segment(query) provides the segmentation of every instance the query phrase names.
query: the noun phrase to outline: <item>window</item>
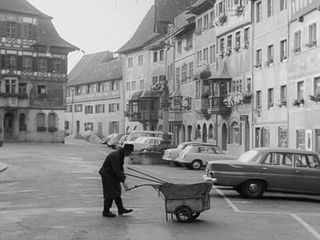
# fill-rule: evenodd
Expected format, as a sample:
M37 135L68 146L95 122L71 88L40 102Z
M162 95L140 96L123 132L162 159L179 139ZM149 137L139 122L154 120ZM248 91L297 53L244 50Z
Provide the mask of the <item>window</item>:
M119 111L119 103L113 103L109 104L109 112L115 112Z
M273 88L269 88L268 91L268 109L274 106L274 92Z
M14 22L7 22L6 31L6 37L11 38L16 38L16 23Z
M19 94L26 94L27 92L27 83L23 82L19 82L19 86L18 84L19 89L18 90Z
M232 89L233 91L242 92L242 79L237 79L239 80L233 80L232 83Z
M263 50L260 49L256 50L256 63L255 67L261 67L262 61L262 51Z
M257 109L261 108L261 99L262 95L261 97L261 91L257 91L256 94L256 107Z
M298 149L305 150L305 130L303 129L298 129L300 130L296 130L296 144Z
M188 76L190 80L193 80L193 62L189 62L189 75Z
M19 116L19 131L25 131L27 130L26 119L26 115L23 113L22 112Z
M235 40L235 48L238 49L240 48L241 44L241 33L239 30L237 33L236 31Z
M83 105L81 104L76 104L75 107L75 112L82 112Z
M180 67L177 67L176 70L176 83L178 84L180 81Z
M262 6L261 2L258 2L256 6L256 22L260 22L262 19Z
M93 106L89 105L87 106L85 106L85 114L93 114Z
M267 64L269 65L273 63L274 63L274 46L272 45L270 45L268 46L268 50L267 54L268 60Z
M159 61L163 61L164 59L164 50L160 50L159 53Z
M48 130L51 132L53 132L57 130L56 127L56 114L52 112L50 114L49 112L48 119Z
M158 53L159 52L155 51L153 53L153 61L154 63L158 61Z
M287 100L287 85L283 85L282 87L281 85L280 92L280 103L282 106L286 106Z
M43 96L47 94L47 89L46 85L38 85L38 89L37 90L38 96Z
M185 50L188 50L192 48L193 44L193 34L188 34L186 38L186 45Z
M117 80L113 80L115 81L111 81L109 82L110 88L111 91L115 91L119 90L119 81Z
M140 90L144 90L144 79L141 79L140 82Z
M202 65L199 64L202 62L202 50L198 50L200 51L197 51L197 65L198 67Z
M6 79L5 82L5 93L16 93L17 84L17 80L15 79Z
M187 80L188 66L185 62L181 67L181 81L186 81Z
M224 52L224 38L221 38L219 42L220 43L219 48L219 49L221 53Z
M282 40L280 43L280 61L282 62L287 59L287 40Z
M128 59L128 68L132 68L133 66L133 59L134 58L130 57Z
M136 89L136 81L132 81L132 91L135 91Z
M178 53L182 53L182 40L178 40L177 45L177 51Z
M47 72L47 60L44 58L39 58L38 61L38 72Z
M314 94L320 94L320 77L316 77L318 78L314 78Z
M287 9L287 0L280 0L280 11Z
M228 35L227 38L227 49L230 50L231 50L232 46L232 35Z
M209 24L209 27L214 27L215 16L215 12L213 9L210 13L210 17L209 22L210 20Z
M294 52L300 52L301 50L301 31L298 31L294 33Z
M105 111L105 105L103 104L99 104L95 106L95 112L98 113L104 113Z
M250 38L249 33L249 28L245 28L244 31L244 40L245 44L248 44L249 42L249 36Z
M62 69L62 61L59 59L54 59L52 63L53 71L53 72L57 73L61 73L63 72Z
M267 16L269 17L273 15L273 0L267 0Z
M126 82L126 91L130 91L130 82Z
M138 66L143 66L143 55L139 55L138 58Z
M33 58L31 57L23 57L22 60L22 71L29 72L31 72L33 69Z
M33 25L31 24L22 24L22 38L27 39L32 39L33 33Z
M37 130L40 131L41 131L41 129L45 128L45 114L43 113L38 113L37 116Z
M210 63L214 63L215 61L216 56L215 55L215 45L211 45L213 46L210 46Z
M309 45L313 46L316 45L317 41L317 34L316 27L317 29L316 23L312 23L314 24L309 25Z
M297 99L300 100L304 99L304 83L305 82L301 81L297 83Z
M204 17L203 25L203 29L205 30L208 29L209 23L209 17L207 13Z
M199 18L197 21L197 33L200 34L201 34L202 30L202 18Z
M92 131L93 131L93 123L91 122L88 122L84 123L84 125L85 131L89 131L87 130Z
M204 48L203 51L203 61L207 63L208 61L208 48Z
M240 127L238 123L237 122L233 122L231 125L230 132L230 143L233 144L240 144Z
M279 131L278 146L280 147L284 147L284 148L288 147L288 130L287 128L283 128L279 127Z
M7 55L6 60L7 60L7 64L6 65L7 69L12 70L16 70L17 66L17 57L14 55Z

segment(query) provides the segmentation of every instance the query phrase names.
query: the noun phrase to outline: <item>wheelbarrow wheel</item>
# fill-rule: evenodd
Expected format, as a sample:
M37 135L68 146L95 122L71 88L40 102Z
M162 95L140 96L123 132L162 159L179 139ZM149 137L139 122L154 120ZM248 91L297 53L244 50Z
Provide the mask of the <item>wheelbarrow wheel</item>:
M175 212L176 217L179 222L190 222L193 218L193 214L191 208L187 206L181 206L177 208Z
M195 212L197 213L193 213L192 217L192 221L193 220L197 219L200 215L200 212Z

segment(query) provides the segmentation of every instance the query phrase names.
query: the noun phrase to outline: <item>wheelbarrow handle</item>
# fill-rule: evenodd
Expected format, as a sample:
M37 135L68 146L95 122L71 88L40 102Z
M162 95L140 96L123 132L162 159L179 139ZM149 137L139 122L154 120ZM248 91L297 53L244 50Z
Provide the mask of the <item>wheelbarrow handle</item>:
M132 187L126 189L126 191L129 191L135 189L139 187L145 186L149 186L153 187L157 185L151 184L142 184L140 185L136 185Z

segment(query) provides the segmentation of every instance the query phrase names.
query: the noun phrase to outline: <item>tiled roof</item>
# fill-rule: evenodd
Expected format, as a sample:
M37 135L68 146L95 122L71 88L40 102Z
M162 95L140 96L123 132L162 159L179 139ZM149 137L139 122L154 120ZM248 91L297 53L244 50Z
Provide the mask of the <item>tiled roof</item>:
M52 20L46 19L39 19L38 23L37 34L37 40L35 44L36 45L56 47L60 47L69 49L72 51L80 49L71 44L60 37L54 26L51 21Z
M93 54L88 54L82 57L80 61L76 65L68 75L68 86L85 84L90 83L105 81L107 80L120 79L122 78L122 66L121 59L113 59L113 53L107 51L103 51L105 52L101 52Z
M46 15L30 4L28 1L24 0L0 0L0 10L13 12L18 13L23 13L27 14L40 16L48 18L52 18L47 15Z
M154 4L149 10L138 27L136 31L129 41L122 46L117 52L122 53L123 53L143 47L152 40L160 34L158 34L153 32L154 26L154 11L155 9Z

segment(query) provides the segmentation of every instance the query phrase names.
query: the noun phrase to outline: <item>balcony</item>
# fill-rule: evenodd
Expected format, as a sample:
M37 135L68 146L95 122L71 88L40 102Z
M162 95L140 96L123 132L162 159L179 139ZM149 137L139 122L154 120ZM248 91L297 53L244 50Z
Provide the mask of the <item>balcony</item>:
M149 122L154 121L158 121L158 116L159 111L157 110L148 110L144 111L140 111L140 115L138 121L143 123L148 121Z
M226 106L224 102L224 99L227 97L225 96L219 96L215 97L211 97L210 100L209 112L210 114L225 115L229 115L231 112L231 108Z
M208 97L202 97L204 98L195 99L195 101L194 110L198 113L205 117L208 117L208 110L210 106L210 102Z
M140 117L140 113L138 112L128 112L127 116L128 116L130 122L139 121Z

